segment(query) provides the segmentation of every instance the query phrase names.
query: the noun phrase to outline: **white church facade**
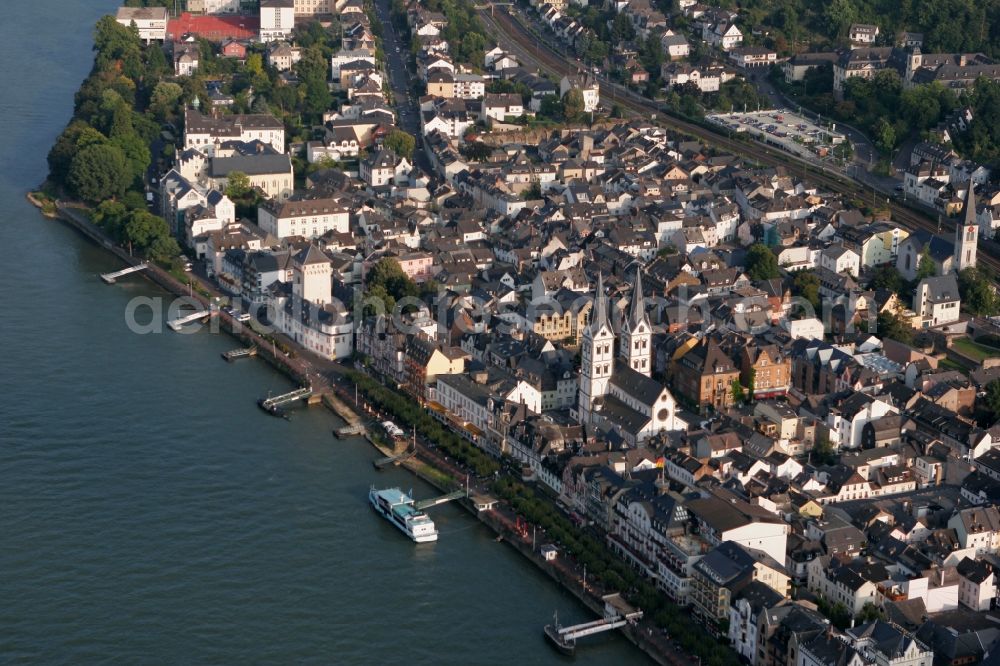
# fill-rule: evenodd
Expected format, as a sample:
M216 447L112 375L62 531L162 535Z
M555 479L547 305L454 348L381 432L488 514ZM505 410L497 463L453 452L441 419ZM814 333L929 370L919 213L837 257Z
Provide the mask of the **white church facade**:
M608 316L608 304L602 276L598 277L597 291L591 321L582 337L580 386L577 412L580 422L593 433L620 437L625 444L635 446L656 435L683 427L676 417L677 405L670 391L652 376L652 328L645 311L641 274L637 271L630 308L620 327L620 336L616 335ZM616 338L619 344L616 355Z

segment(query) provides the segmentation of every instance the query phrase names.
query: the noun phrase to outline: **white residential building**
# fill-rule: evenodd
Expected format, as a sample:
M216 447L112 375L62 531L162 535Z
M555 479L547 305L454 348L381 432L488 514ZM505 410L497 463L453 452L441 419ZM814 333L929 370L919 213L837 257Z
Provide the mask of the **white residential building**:
M260 0L260 41L267 42L287 39L291 34L294 27L295 10L294 5L294 0Z
M290 200L282 202L268 201L258 208L258 223L261 228L279 238L291 236L301 236L309 238L317 238L330 231L345 233L349 231L350 214L336 199L328 198L320 199Z
M914 310L920 317L920 325L924 328L940 326L958 321L960 317L960 298L956 276L952 273L947 275L924 278L917 286L914 297Z
M165 40L168 17L167 9L163 7L120 7L116 14L116 21L127 27L135 23L138 30L140 38L144 40L147 44L153 41L161 41Z

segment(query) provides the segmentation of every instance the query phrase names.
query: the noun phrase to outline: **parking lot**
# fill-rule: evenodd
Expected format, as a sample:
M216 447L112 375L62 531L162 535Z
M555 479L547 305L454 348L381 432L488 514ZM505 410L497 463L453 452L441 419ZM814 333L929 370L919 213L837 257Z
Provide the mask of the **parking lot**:
M746 133L766 143L778 146L794 154L809 158L826 157L832 148L846 140L845 135L829 128L819 126L810 120L786 109L773 109L773 110L742 113L716 114L708 116L709 120L737 132Z

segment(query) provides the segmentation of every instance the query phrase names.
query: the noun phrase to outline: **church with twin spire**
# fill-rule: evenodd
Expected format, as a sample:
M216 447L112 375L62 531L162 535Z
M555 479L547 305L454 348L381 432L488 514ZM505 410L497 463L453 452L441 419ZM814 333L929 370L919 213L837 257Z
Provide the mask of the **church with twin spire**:
M658 434L683 428L684 424L678 419L676 402L668 389L652 377L652 327L647 316L642 286L641 272L637 270L628 312L624 314L617 334L609 318L608 303L602 275L598 275L597 288L591 320L582 337L578 408L579 421L592 433L617 434L625 442L634 446Z

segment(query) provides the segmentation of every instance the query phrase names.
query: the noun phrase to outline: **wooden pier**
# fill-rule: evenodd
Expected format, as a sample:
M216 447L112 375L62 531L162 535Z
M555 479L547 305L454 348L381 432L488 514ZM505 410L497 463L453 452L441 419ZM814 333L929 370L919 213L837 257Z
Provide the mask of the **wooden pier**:
M108 284L114 284L118 278L147 269L148 264L142 263L135 266L128 267L124 269L114 272L102 274L100 276L103 281Z
M222 357L227 361L232 361L243 358L254 358L257 354L257 347L250 347L248 348L241 348L232 350L222 353Z
M309 400L313 396L313 391L311 387L303 387L278 396L258 399L258 404L262 409L274 415L281 416L282 412L281 408L298 400L307 400L307 405Z

